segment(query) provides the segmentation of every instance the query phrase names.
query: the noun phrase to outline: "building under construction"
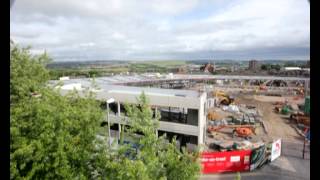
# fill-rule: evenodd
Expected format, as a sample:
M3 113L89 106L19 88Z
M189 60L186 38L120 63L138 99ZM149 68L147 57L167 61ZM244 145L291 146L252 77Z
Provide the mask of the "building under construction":
M160 111L161 117L158 132L159 135L166 133L168 137L176 136L178 143L182 146L186 146L191 148L197 145L204 143L206 116L206 103L207 97L205 92L201 92L189 90L159 89L161 88L158 88L133 87L109 84L102 80L97 79L96 83L100 90L94 90L96 93L96 98L101 101L106 101L111 98L115 101L109 104L110 110L109 118L112 124L111 128L113 132L113 138L120 139L120 124L130 125L130 120L126 115L124 103L130 103L135 104L140 94L144 92L148 99L155 116ZM64 84L61 88L61 93L64 94L75 88L80 91L86 88L92 88L91 85L90 79L72 79L64 81Z
M74 89L80 90L90 89L96 93L96 98L101 101L105 102L109 99L115 100L109 104L110 110L109 119L112 124L111 128L113 139L120 139L120 124L130 125L130 120L126 115L124 103L137 103L137 98L143 91L147 96L155 116L158 111L161 115L158 132L159 135L166 133L169 138L175 136L177 136L178 144L192 148L196 145L204 145L206 140L206 132L208 128L207 121L208 108L214 106L215 103L210 98L207 85L220 86L221 84L215 84L218 80L223 82L228 81L243 82L247 81L256 82L254 81L271 82L279 80L287 82L287 88L291 88L290 84L299 82L308 88L309 83L309 79L305 78L291 78L260 76L229 76L195 75L185 75L171 74L167 75L151 74L143 74L145 75L127 76L116 76L96 78L94 81L97 87L92 86L92 79L87 78L81 79L74 79L62 78L63 82L60 93L64 94ZM198 84L202 85L197 90L184 90ZM57 80L50 83L56 84Z

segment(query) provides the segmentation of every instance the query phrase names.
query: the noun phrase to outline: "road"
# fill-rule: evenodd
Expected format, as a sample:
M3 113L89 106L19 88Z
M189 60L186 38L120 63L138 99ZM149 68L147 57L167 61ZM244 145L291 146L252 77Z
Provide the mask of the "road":
M282 141L282 152L280 157L271 163L264 166L260 169L258 169L252 172L245 172L241 173L241 180L252 180L256 179L267 180L271 179L274 180L296 180L306 180L310 179L310 150L308 145L306 149L308 151L305 155L305 159L302 158L303 139L297 132L291 123L285 118L273 112L271 102L261 102L250 99L252 105L252 103L257 105L259 109L261 109L264 115L265 123L268 129L268 135L276 139L281 137ZM199 178L202 180L216 179L223 180L234 180L237 174L233 173L229 173L227 174L203 175Z

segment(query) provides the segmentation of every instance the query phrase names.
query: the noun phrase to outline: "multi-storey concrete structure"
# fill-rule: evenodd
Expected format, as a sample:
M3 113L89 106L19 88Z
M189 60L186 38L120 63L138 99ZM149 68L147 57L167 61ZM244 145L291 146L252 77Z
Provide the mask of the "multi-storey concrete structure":
M188 90L179 90L167 89L151 88L133 87L105 84L97 84L102 89L98 90L95 90L97 100L105 101L108 99L112 98L116 101L108 105L110 108L109 118L113 125L111 128L117 133L113 133L116 139L120 137L120 124L125 124L130 125L130 119L124 115L126 114L124 107L124 103L130 103L134 104L137 103L137 99L142 92L145 93L154 112L160 112L161 116L158 131L158 135L166 133L169 137L175 135L182 146L188 144L188 143L196 145L202 144L204 143L206 120L206 102L207 96L205 92L201 92ZM64 86L61 87L61 93L64 94L74 88L81 90L86 87L90 87L89 81L83 79L79 80L71 80L65 81Z

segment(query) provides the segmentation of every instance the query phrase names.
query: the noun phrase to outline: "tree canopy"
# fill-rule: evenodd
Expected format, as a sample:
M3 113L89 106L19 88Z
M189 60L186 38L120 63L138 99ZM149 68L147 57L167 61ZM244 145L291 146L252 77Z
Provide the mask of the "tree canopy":
M274 64L262 64L261 67L262 70L268 70L266 71L273 70L279 71L281 68L282 67L278 64L272 65Z
M45 55L37 56L31 56L27 49L19 48L17 45L11 44L10 71L11 69L10 86L10 95L11 99L10 108L10 163L11 179L68 179L89 177L91 170L88 169L88 163L94 151L94 140L99 123L102 119L103 115L98 103L90 97L86 98L78 98L76 92L65 97L61 96L58 92L46 86L48 78L48 72L44 67L49 58ZM37 96L32 95L35 91Z
M145 179L196 179L200 169L198 161L198 152L191 153L176 148L175 139L170 144L164 136L158 137L156 130L158 126L159 114L154 118L146 96L142 94L138 100L139 107L128 103L125 107L130 120L130 128L123 128L124 135L136 137L138 146L135 152L128 156L128 152L133 150L133 146L120 142L109 147L105 140L98 140L97 135L101 129L100 125L104 118L104 112L92 93L85 92L85 97L81 97L76 91L62 97L57 89L47 86L49 74L45 66L49 60L48 55L32 56L26 48L21 48L11 42L10 55L10 161L10 179ZM136 132L144 134L137 139Z
M171 179L176 180L197 179L200 171L200 165L198 161L199 152L188 152L184 149L181 151L177 148L175 139L172 139L171 143L167 141L165 136L158 137L156 130L158 128L160 115L158 113L154 119L153 117L153 113L148 103L148 99L143 92L137 100L139 105L126 104L125 108L126 108L130 122L130 128L126 128L124 129L127 135L139 139L133 143L138 143L138 148L132 161L126 154L133 147L121 143L114 155L109 152L105 159L100 162L110 162L103 168L95 168L99 169L98 174L103 179L142 179L146 180L151 179ZM144 135L138 137L134 135L138 132Z

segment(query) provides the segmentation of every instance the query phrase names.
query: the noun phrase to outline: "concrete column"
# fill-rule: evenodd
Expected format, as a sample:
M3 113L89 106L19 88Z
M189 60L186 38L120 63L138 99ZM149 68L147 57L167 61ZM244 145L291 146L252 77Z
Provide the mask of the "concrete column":
M109 117L110 119L109 114L109 105L107 102L107 115L108 129L109 143L110 148L111 146L111 135L110 125L110 121Z
M121 125L122 124L118 123L118 130L119 128L118 133L119 140L120 140L121 132Z
M155 118L157 118L157 107L155 107Z
M120 107L120 103L121 102L117 101L117 107L118 117L122 116L120 114L121 112ZM119 140L120 140L121 130L121 125L122 124L118 123L118 130L119 128L118 133Z
M304 91L305 95L309 95L307 94L308 92L309 83L306 79L304 84L305 86L304 87Z
M120 102L118 100L117 104L118 110L118 115L120 118L120 112L121 114L120 107Z
M155 118L157 118L157 111L158 111L156 106L155 109ZM158 138L158 130L156 130L156 135Z

